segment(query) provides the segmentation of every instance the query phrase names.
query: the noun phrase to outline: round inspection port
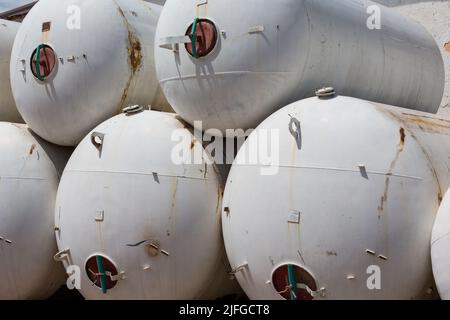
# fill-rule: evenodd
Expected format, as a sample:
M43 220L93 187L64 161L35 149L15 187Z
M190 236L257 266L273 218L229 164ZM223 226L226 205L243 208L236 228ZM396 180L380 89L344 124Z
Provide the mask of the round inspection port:
M33 52L30 61L30 66L32 73L38 80L42 81L49 77L53 71L55 67L56 63L56 55L54 51L50 46L44 44L40 44Z
M217 29L214 23L207 19L196 19L188 28L185 34L191 38L191 42L185 44L185 48L190 55L195 58L199 58L207 56L215 47L217 43L218 37Z
M296 265L290 264L286 264L278 267L272 274L272 282L278 294L283 298L287 300L313 300L314 298L313 294L317 289L317 285L313 276L306 270Z
M113 262L105 256L101 255L93 255L87 259L85 266L85 270L89 279L94 285L103 290L104 294L108 290L113 288L117 285L117 280L113 280L113 277L117 276L118 272L117 268Z

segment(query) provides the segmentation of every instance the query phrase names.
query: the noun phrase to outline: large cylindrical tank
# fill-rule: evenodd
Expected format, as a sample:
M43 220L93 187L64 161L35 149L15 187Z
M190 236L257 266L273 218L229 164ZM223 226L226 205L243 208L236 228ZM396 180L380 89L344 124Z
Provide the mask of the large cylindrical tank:
M253 128L274 111L299 99L312 96L316 88L332 85L342 94L423 111L436 112L442 99L444 80L443 62L439 49L431 35L420 25L383 6L364 0L332 0L326 1L304 0L248 0L182 1L168 0L163 8L156 34L155 56L158 79L168 100L176 111L191 124L196 120L202 120L205 128L227 129L232 128Z
M203 147L173 114L151 111L137 112L131 111L115 117L101 124L82 141L75 151L66 168L59 187L55 214L58 246L66 263L79 266L82 271L80 292L86 299L183 299L216 298L235 292L237 283L229 278L220 222L220 214L223 188L215 166L205 162L210 156L202 156ZM189 159L193 154L197 155L197 162L190 164L182 159Z
M59 178L70 151L52 146L36 136L24 125L0 122L0 275L0 299L38 299L48 297L64 283L64 269L52 259L57 250L54 232L54 208Z
M18 111L12 94L10 82L10 74L9 70L11 53L15 37L20 25L19 23L0 19L0 98L0 121L9 121L18 123L22 123L23 121Z
M436 118L424 113L382 105L353 98L340 96L328 99L309 98L283 108L264 121L250 136L239 152L228 178L224 196L222 219L225 243L230 263L243 289L251 299L292 299L294 293L296 299L404 299L433 297L436 293L433 283L430 254L430 242L433 223L445 190L449 187L450 121Z
M164 109L168 106L159 87L156 77L154 62L154 35L161 6L139 0L63 0L59 1L41 0L32 9L24 20L15 41L11 60L11 81L13 93L20 112L25 120L35 132L48 141L61 145L74 146L95 126L114 115L130 104L151 105L153 109Z

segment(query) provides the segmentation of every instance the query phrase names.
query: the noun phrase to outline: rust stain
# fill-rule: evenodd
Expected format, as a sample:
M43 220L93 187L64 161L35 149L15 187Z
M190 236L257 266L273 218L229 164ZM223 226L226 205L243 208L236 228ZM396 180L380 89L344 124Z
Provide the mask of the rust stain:
M423 147L413 133L412 136L416 141L420 147L422 151L426 157L429 165L429 167L432 172L435 179L437 183L438 189L438 200L439 204L441 203L443 198L443 194L440 181L437 174L436 170L432 164L433 163L430 157L430 156L424 147Z
M403 113L399 114L389 111L387 113L407 127L411 124L416 125L421 131L440 134L445 134L450 135L450 121L444 119L422 115L421 116L408 113ZM422 152L426 157L431 171L434 176L437 183L438 188L438 192L437 197L439 204L443 201L443 194L441 184L436 170L433 165L433 162L428 152L424 147L419 140L411 130L409 135L416 141ZM384 209L382 207L378 209Z
M404 128L400 128L400 141L401 145L404 145L405 143L406 134L405 136L405 130Z
M384 211L386 204L388 200L388 196L390 181L392 175L394 170L397 163L400 158L400 156L404 149L406 138L405 130L402 126L399 131L400 135L400 141L397 147L396 155L392 162L391 162L388 173L386 177L385 182L384 191L380 201L380 205L378 207L378 218L381 219L381 217Z
M142 55L142 49L141 44L138 38L129 30L128 41L129 39L129 45L128 50L129 52L130 64L132 68L132 72L133 74L140 70L142 63L143 56Z
M44 22L42 25L42 32L49 32L51 28L51 21L46 21L48 22Z
M131 26L128 21L121 7L116 3L118 10L119 14L121 15L124 20L128 33L128 45L129 61L132 68L132 72L133 74L139 70L141 66L142 62L142 50L141 43L132 30Z
M446 49L449 53L450 51L450 42L448 42L444 44L445 51Z
M443 199L443 194L440 181L437 174L436 170L432 164L433 163L431 158L427 151L422 145L415 135L411 132L411 137L416 141L422 152L425 156L427 159L429 166L429 167L433 174L437 183L438 188L438 192L437 199L438 197L438 202L440 205ZM446 120L441 120L444 121Z
M216 212L216 224L217 222L220 226L222 222L222 212L223 194L223 188L220 183L217 189L217 193ZM226 208L228 208L228 211L227 216L229 216L229 207L226 207L224 211L225 211L226 214Z
M390 177L389 177L385 179L385 184L383 196L381 197L381 201L379 206L378 209L378 218L381 219L382 214L384 211L385 205L388 199L388 193L390 181Z
M35 145L37 144L32 144L32 145L29 151L29 155L32 155L37 146Z
M133 34L132 28L127 19L122 9L119 4L115 1L119 15L123 18L125 26L128 32L127 46L128 54L128 62L130 66L130 74L122 94L121 99L117 108L119 113L120 113L125 105L126 100L128 96L130 87L133 79L136 73L141 69L143 60L142 49L141 43L134 33Z
M450 121L444 119L429 117L421 115L421 116L406 113L402 113L400 116L394 115L394 116L402 121L410 122L416 125L423 131L427 131L431 132L436 133L450 134Z
M117 7L118 7L119 14L126 20L125 14L124 13L119 4L115 1L113 2L115 2Z
M128 96L129 88L131 84L131 76L128 81L122 94L121 99L119 103L119 105L117 109L119 114L120 112L121 114L123 107L124 109L125 102Z

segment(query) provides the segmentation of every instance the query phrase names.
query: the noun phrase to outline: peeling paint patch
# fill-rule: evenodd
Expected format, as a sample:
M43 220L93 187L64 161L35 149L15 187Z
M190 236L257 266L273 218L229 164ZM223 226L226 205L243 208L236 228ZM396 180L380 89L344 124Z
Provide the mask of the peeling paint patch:
M143 60L141 44L140 42L135 35L131 32L129 32L129 50L130 62L132 69L133 74L137 72L140 68L142 64L142 58Z
M122 94L121 100L118 107L118 113L120 113L126 102L133 79L136 73L141 69L143 62L142 45L138 38L134 33L130 24L126 17L124 12L118 3L116 2L117 9L119 14L123 19L126 28L128 33L127 45L128 53L128 61L130 69L129 77Z
M121 7L116 3L118 10L119 14L121 15L125 22L128 33L128 47L130 63L132 70L133 74L138 71L141 66L142 62L142 49L141 44L139 40L133 32L131 26L128 21Z

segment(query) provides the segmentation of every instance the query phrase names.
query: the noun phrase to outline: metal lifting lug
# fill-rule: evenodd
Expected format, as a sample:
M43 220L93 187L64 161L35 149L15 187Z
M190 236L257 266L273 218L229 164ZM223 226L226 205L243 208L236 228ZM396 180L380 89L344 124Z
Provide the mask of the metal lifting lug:
M69 250L68 248L61 251L60 251L54 255L53 259L58 262L62 262L66 261L66 262L70 263L70 248Z
M248 267L248 263L244 263L246 264L241 265L234 269L228 274L233 275L234 275L240 272L242 272Z

